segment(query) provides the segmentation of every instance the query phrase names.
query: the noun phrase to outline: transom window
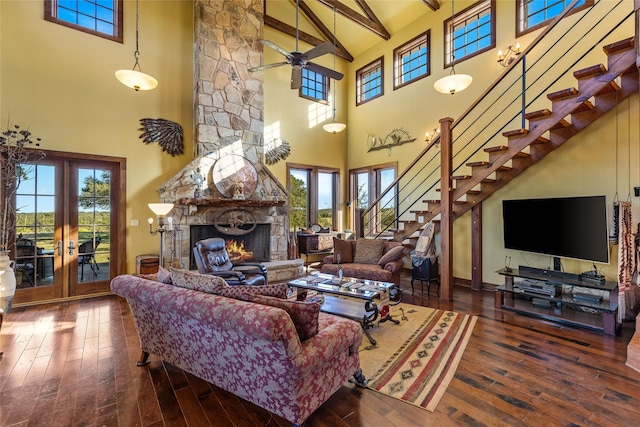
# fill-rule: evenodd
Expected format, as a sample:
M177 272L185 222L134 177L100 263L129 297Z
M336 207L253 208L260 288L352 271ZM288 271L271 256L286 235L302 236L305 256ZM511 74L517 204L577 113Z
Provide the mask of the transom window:
M519 36L544 26L548 24L566 8L573 0L517 0L516 5L516 10L517 28L516 35ZM577 3L569 14L574 13L594 5L594 0L582 0Z
M383 57L381 57L363 67L356 72L356 105L359 105L381 96L384 94L383 64Z
M123 32L122 28L123 16L123 0L45 0L45 20L52 22L122 43L123 41Z
M328 102L329 84L329 78L323 74L317 73L306 68L302 68L302 83L299 91L299 95L304 98L307 98L319 102Z
M394 89L398 88L430 75L430 31L427 31L394 50Z
M456 63L474 56L495 47L495 0L483 0L460 12L454 16L453 22L455 25L455 29L452 28L452 22L451 18L445 21L445 67L451 66L454 58ZM451 42L453 38L453 58Z

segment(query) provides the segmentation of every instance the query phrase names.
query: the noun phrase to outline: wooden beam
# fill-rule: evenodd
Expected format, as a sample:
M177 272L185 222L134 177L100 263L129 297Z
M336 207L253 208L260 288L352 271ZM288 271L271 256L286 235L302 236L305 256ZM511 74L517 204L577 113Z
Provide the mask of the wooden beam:
M428 7L434 11L437 11L440 7L440 5L438 0L422 0Z
M322 4L332 9L336 8L336 11L346 18L368 30L379 36L385 40L390 40L390 34L374 15L374 19L368 16L364 16L353 10L339 1L335 0L317 0ZM367 6L367 10L370 11L370 10Z
M482 279L483 275L482 264L483 257L482 246L482 203L478 203L471 208L471 246L472 272L471 289L478 291L482 289Z
M324 24L318 17L309 7L305 1L306 0L299 0L299 6L301 11L303 11L319 31L326 37L328 41L334 43L334 40L337 48L337 54L341 57L346 59L350 62L352 62L353 58L351 54L347 51L343 44L339 41L334 33L327 27Z
M441 298L448 300L453 300L453 250L452 246L453 242L453 221L454 217L453 213L452 182L452 137L451 126L453 122L452 118L448 117L440 120L441 158L441 259L440 267L441 289Z
M296 28L274 18L266 15L264 15L264 24L283 33L292 36L295 40L296 34ZM299 40L304 42L313 46L317 46L325 42L325 41L311 35L302 31L298 31ZM342 49L338 48L336 55L350 62L353 61L353 57L349 53Z

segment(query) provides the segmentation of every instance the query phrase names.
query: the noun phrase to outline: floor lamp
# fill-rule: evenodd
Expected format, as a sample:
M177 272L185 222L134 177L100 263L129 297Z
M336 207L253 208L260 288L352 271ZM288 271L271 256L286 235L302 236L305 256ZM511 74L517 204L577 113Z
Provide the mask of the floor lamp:
M160 244L159 263L160 267L164 267L163 256L163 236L164 232L171 229L171 218L168 218L167 221L169 226L167 229L165 226L165 219L167 214L173 209L174 205L173 203L149 203L148 205L151 210L156 214L158 222L158 228L154 230L153 227L153 218L148 218L149 227L149 231L151 235L160 234Z

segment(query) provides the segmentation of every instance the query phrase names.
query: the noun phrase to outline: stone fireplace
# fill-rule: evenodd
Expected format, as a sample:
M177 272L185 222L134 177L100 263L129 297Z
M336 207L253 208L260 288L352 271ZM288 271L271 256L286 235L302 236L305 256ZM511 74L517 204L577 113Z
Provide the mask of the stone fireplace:
M260 65L262 57L263 11L263 0L248 0L241 2L229 0L196 0L194 4L195 15L194 50L194 159L179 172L157 189L163 202L175 203L175 207L169 215L173 218L176 238L169 233L165 233L164 265L176 265L183 268L193 268L191 251L196 238L214 237L230 225L228 218L242 211L244 226L259 225L262 230L260 246L268 248L266 261L273 264L288 261L289 233L289 204L287 191L263 163L264 152L263 135L263 82L261 73L251 74L247 68ZM252 176L238 175L231 159L243 159L245 169L251 170ZM236 238L243 234L242 229L235 229L231 234ZM171 244L174 240L178 242L174 255ZM207 230L213 234L206 237ZM197 182L203 183L199 189Z

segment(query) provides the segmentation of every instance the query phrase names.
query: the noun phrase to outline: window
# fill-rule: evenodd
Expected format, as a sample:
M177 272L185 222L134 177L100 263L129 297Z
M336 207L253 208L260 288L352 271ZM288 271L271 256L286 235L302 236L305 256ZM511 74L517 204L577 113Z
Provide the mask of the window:
M310 99L314 101L328 103L329 83L329 79L328 77L310 70L306 68L302 68L302 84L298 94L304 98Z
M427 31L394 50L394 89L396 89L430 75L430 31Z
M45 0L45 20L56 23L85 32L122 43L123 41L123 32L122 28L123 16L123 0Z
M288 174L288 188L290 199L290 230L295 231L308 228L311 224L317 224L335 231L338 227L337 213L339 190L339 169L293 164L287 164Z
M452 29L452 19L445 20L445 67L451 66L454 58L456 63L474 56L485 51L495 48L495 0L484 0L477 3L455 15L453 22L455 23L455 29ZM451 46L452 34L453 32L453 59Z
M397 163L389 163L351 170L350 171L350 200L354 201L356 210L365 210L374 203L393 182L396 178ZM366 215L362 223L365 235L369 233L382 231L396 228L395 221L397 217L397 211L396 188L394 187L384 195L377 205ZM358 219L356 218L354 223L358 224Z
M360 69L356 73L356 105L359 105L381 96L384 94L383 69L383 56Z
M516 36L518 37L548 24L566 8L570 4L572 0L517 0L516 5ZM577 3L569 14L574 13L594 5L594 0L582 0Z

